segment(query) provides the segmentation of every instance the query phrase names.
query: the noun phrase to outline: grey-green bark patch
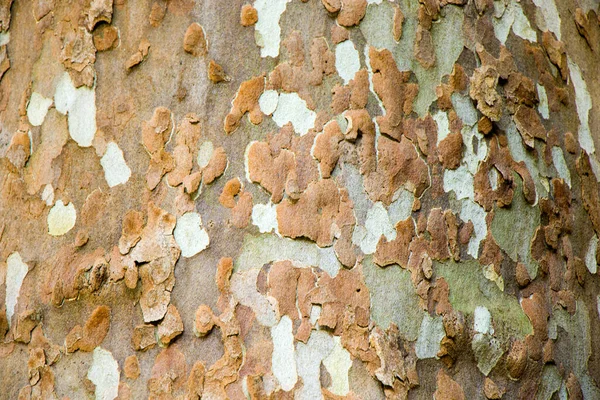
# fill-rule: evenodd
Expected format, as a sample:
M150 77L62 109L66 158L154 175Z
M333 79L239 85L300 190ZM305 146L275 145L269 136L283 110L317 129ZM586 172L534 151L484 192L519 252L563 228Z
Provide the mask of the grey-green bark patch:
M513 336L523 338L533 332L531 324L520 306L518 299L499 290L496 284L485 278L481 267L475 259L458 263L451 261L443 263L435 262L434 267L436 275L444 278L450 287L449 300L455 310L472 315L477 306L482 306L487 308L492 316L496 336L501 339Z
M324 248L320 248L315 244L309 241L300 239L294 240L270 234L262 235L245 235L241 252L234 264L234 272L248 270L254 268L260 269L263 265L273 261L284 260L291 260L305 266L317 266L332 276L336 276L341 266L334 253L333 247Z
M396 265L383 268L378 267L372 261L370 255L363 260L363 271L365 282L369 289L371 302L371 318L383 329L387 329L391 323L395 323L404 337L410 341L417 340L421 323L424 313L419 304L419 300L411 281L410 272Z
M539 387L536 396L536 400L550 400L554 394L560 390L562 383L562 379L557 367L551 364L549 364L544 367Z
M505 350L499 341L495 338L488 334L477 333L474 336L472 343L472 349L477 361L477 367L483 374L487 376L495 366L503 354Z
M540 213L538 207L529 205L522 194L522 183L519 177L515 176L517 187L514 193L513 200L510 206L506 207L495 207L495 214L491 226L492 234L497 243L509 256L514 262L518 261L523 262L531 278L534 279L537 275L538 264L533 258L531 254L531 241L536 230L540 223Z
M508 147L513 158L517 162L523 161L532 177L535 184L537 198L547 197L549 189L548 181L545 177L550 176L544 162L540 159L541 153L538 146L538 154L540 157L535 157L533 152L527 150L524 145L522 138L516 127L515 123L511 119L506 117L500 121L499 126L505 130L508 141Z
M420 359L435 358L440 350L440 342L445 337L445 331L443 325L443 321L441 316L432 317L426 313L423 317L418 338L415 347L416 356Z
M574 374L580 382L581 388L585 399L596 399L600 398L600 391L596 386L593 379L589 374L588 369L588 362L592 352L591 335L591 326L588 308L584 302L580 300L576 304L576 310L575 314L571 316L566 310L556 307L553 312L550 323L555 324L565 330L567 334L566 336L571 350L571 364ZM561 339L564 337L561 333Z
M400 0L398 4L405 17L403 25L402 36L399 42L395 41L392 35L394 8L390 2L369 5L365 16L360 24L360 28L370 46L389 49L393 54L399 70L404 71L410 70L414 72L419 84L419 92L414 103L414 110L422 118L428 111L429 107L436 98L435 87L439 85L443 76L451 73L453 67L464 47L464 39L462 29L464 17L463 8L451 5L445 6L441 12L442 16L433 24L431 32L436 60L434 66L428 69L423 68L415 58L413 51L417 27L418 2L410 0Z

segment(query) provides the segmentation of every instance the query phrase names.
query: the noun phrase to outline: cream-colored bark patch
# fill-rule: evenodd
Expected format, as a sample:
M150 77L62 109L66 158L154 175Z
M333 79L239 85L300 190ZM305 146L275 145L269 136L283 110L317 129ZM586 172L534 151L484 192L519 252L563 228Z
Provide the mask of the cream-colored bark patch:
M334 348L335 344L331 335L324 331L313 331L307 343L297 343L296 354L296 360L298 376L302 379L303 385L296 392L295 399L300 400L313 400L322 398L320 378L320 367L322 360L328 356Z
M581 71L580 67L572 61L570 57L567 57L571 80L575 91L575 101L580 123L578 130L578 138L580 146L590 155L595 152L595 146L592 137L589 124L589 113L592 108L592 99ZM590 161L598 181L600 181L600 165L596 157L589 157Z
M87 373L87 377L95 386L95 400L113 400L118 396L119 378L119 367L117 361L115 360L110 352L100 347L94 348L93 357L93 362Z
M493 329L491 323L491 315L489 311L486 307L482 306L477 306L474 311L474 331L478 333L487 334L493 334Z
M564 157L564 153L560 147L554 146L552 149L552 157L554 166L556 169L559 177L563 179L568 185L571 188L571 179L570 172L568 166Z
M234 273L231 278L231 291L238 302L243 305L252 309L256 317L257 322L263 326L272 327L277 323L278 315L276 311L276 300L271 297L264 296L257 290L256 283L260 268L254 268L249 270Z
M213 142L208 141L201 143L199 150L198 149L197 162L201 169L206 167L209 163L212 157L214 150Z
M287 5L292 0L257 0L253 3L258 15L258 20L255 25L255 39L256 43L261 49L261 57L277 57L279 54L281 30L279 23L280 18L285 10Z
M177 219L177 223L173 233L175 241L181 250L181 255L184 257L191 257L197 254L207 248L209 244L209 237L207 232L202 226L201 215L195 212L188 212Z
M350 390L348 375L348 373L352 365L352 361L349 352L342 346L340 337L336 336L334 338L335 345L331 353L323 360L323 364L329 373L332 381L329 390L334 394L340 396L344 396L348 394Z
M539 98L539 103L537 108L539 113L541 114L544 119L548 119L549 117L549 107L547 95L545 88L541 85L540 84L536 84L538 96Z
M297 93L281 93L279 96L277 108L273 114L273 119L277 125L281 127L289 122L291 122L296 133L303 135L307 133L309 129L313 128L316 118L316 113L308 108L305 101L299 97Z
M52 185L50 184L46 184L43 190L41 195L41 199L44 201L47 206L51 206L53 204L54 200L54 189Z
M279 323L271 328L271 335L273 343L272 366L272 370L274 375L280 383L281 387L284 391L289 391L294 388L298 378L296 368L296 364L294 346L294 338L292 330L292 321L286 314L280 319Z
M494 0L494 16L492 19L495 35L502 44L505 44L511 29L512 28L513 33L518 36L533 43L537 41L536 31L532 29L527 18L523 12L521 5L518 2L514 1L505 2L500 0Z
M107 146L106 151L100 161L103 168L107 183L111 188L117 185L126 183L129 179L131 175L131 171L124 159L123 153L116 143L110 142Z
M262 112L266 115L270 115L274 113L277 107L279 96L278 92L275 90L265 90L259 98L259 106Z
M588 247L586 254L585 261L587 268L591 274L597 274L597 264L596 257L598 245L598 237L595 235L593 235L589 242Z
M373 254L375 251L381 236L384 235L388 241L394 240L396 237L396 232L394 227L391 222L387 211L381 202L377 202L368 211L364 227L362 226L357 226L354 231L352 240L354 244L359 246L364 254Z
M34 126L38 126L42 125L47 113L49 108L52 104L52 99L44 97L44 96L36 92L33 92L30 98L27 108L27 116L30 123Z
M254 204L252 212L252 223L258 227L260 233L278 232L278 224L277 219L276 206L272 204Z
M62 200L58 200L50 211L47 218L48 228L48 233L53 236L60 236L65 234L71 230L75 225L77 213L73 203L64 204Z
M449 122L447 113L443 111L438 111L433 115L433 119L434 119L437 125L437 143L439 144L450 132Z
M537 12L541 11L542 18L545 26L540 26L540 30L548 30L554 33L559 41L561 40L561 21L559 12L556 5L555 0L533 0L533 2L538 8Z
M6 316L9 328L11 325L11 319L14 313L17 303L21 286L25 277L28 272L28 266L23 262L19 253L15 252L8 257L6 262L7 266L5 283L6 287L5 305L6 307Z
M337 45L335 51L335 64L338 74L343 80L344 84L348 84L350 80L352 80L360 68L360 61L359 54L351 40L347 40Z
M235 260L235 270L246 270L254 268L258 269L262 268L264 264L275 261L282 260L289 260L295 262L299 265L305 266L309 265L318 266L332 277L336 276L340 269L341 265L336 256L333 247L320 248L314 243L307 241L284 238L270 234L264 234L255 236L246 234L239 257Z
M96 117L95 88L90 89L86 86L75 88L68 73L65 72L57 85L54 98L56 108L60 113L68 115L68 127L70 136L81 147L87 147L91 146L96 130Z
M485 219L487 214L484 209L480 205L469 199L467 199L462 202L460 217L463 221L472 221L474 229L474 234L471 238L468 245L468 252L472 257L477 258L481 241L486 238L487 230L487 225Z

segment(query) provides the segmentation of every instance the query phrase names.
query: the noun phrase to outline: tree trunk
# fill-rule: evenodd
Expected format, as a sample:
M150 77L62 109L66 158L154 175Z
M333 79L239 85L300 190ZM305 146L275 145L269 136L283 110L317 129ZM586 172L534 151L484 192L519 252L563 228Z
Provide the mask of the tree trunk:
M172 399L406 399L600 399L600 291L598 237L600 230L600 163L595 148L600 146L600 3L596 0L257 0L253 2L205 0L1 0L0 5L0 370L1 398L14 399Z

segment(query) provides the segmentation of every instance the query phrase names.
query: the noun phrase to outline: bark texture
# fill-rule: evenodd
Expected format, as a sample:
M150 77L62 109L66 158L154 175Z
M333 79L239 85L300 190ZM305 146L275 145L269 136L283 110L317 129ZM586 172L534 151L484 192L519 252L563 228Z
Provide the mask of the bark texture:
M0 398L17 399L415 399L600 399L600 253L600 163L596 149L600 144L600 6L597 0L234 0L1 0L0 9Z

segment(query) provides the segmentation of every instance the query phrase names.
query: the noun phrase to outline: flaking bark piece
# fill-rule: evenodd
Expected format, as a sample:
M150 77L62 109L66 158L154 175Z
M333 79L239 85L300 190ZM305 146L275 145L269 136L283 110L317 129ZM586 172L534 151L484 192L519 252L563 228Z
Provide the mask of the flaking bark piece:
M110 24L112 20L113 4L113 0L92 0L89 7L87 11L86 25L87 29L91 32L95 27L98 23L103 22Z
M584 208L587 212L594 228L596 235L600 235L600 196L595 175L588 154L582 150L576 164L578 174L581 180L581 196Z
M166 14L167 8L167 0L155 0L152 5L150 14L149 15L149 22L151 26L156 27L160 25Z
M511 348L508 353L506 361L506 368L508 372L509 377L515 380L520 379L524 372L526 368L527 364L527 348L525 344L521 341L517 340L512 344Z
M505 93L504 94L507 101L512 103L517 106L522 105L530 107L535 107L539 102L536 85L533 80L520 73L510 73L508 81L504 88Z
M370 92L368 71L365 69L360 69L355 75L353 79L349 81L350 95L350 102L349 104L351 109L364 109L367 105L368 100L368 96Z
M155 153L152 154L147 172L146 173L146 185L149 190L154 190L161 181L164 175L174 169L176 165L172 155L162 148Z
M530 107L521 104L513 117L518 130L525 144L530 148L534 148L534 139L537 138L546 141L547 133L536 110Z
M222 257L219 261L217 267L217 272L215 276L215 282L219 292L225 295L229 295L230 285L230 279L233 272L233 259L229 257Z
M238 195L238 200L236 204L231 211L231 216L230 220L233 226L239 229L242 229L248 226L252 214L253 204L253 197L251 193L247 191L243 191Z
M156 345L155 326L150 324L145 324L136 326L133 331L132 341L134 349L138 351L144 351L154 347Z
M503 106L503 102L502 98L496 89L500 75L497 70L492 67L487 65L483 65L475 70L471 78L470 93L470 97L477 102L477 109L480 111L492 121L499 121L502 114Z
M226 81L229 81L230 79L226 74L224 71L223 67L215 62L214 60L210 60L208 70L208 76L212 83L218 83Z
M66 346L68 352L73 352L79 350L87 352L93 351L96 347L100 345L106 336L110 327L110 308L106 306L98 306L92 313L83 328L78 325L71 330L65 339Z
M111 25L102 25L93 31L93 42L96 49L99 52L110 50L117 46L119 37L119 32L117 28Z
M148 380L147 385L150 398L173 398L173 393L178 391L183 387L186 382L186 362L185 355L179 349L176 344L161 351L156 358L151 373L151 378Z
M436 382L437 387L435 392L433 396L437 400L464 400L465 396L463 390L460 385L449 376L445 373L443 369L440 369L437 375Z
M318 134L315 139L315 144L313 150L313 155L319 162L319 167L322 179L329 178L335 167L340 156L341 151L339 145L339 144L343 139L343 135L339 126L335 120L325 125L323 132Z
M597 46L596 39L599 35L594 35L594 30L596 33L600 32L598 28L599 25L597 16L593 9L589 10L588 15L580 8L575 9L575 24L580 35L584 37L589 47L593 50L595 50Z
M21 169L24 168L30 156L31 143L28 133L23 131L19 130L12 136L10 144L5 154L6 159L17 169Z
M124 369L124 374L126 378L134 380L138 378L140 374L140 367L138 359L135 354L129 356L125 359L124 366L123 371Z
M411 72L402 72L398 70L396 63L390 51L386 49L379 51L371 46L369 49L369 58L373 72L373 76L372 80L374 89L381 100L386 111L384 116L377 116L377 122L380 128L381 132L399 141L403 131L403 118L412 112L412 104L418 92L418 85L413 83L408 83Z
M203 56L207 54L208 46L205 34L203 27L200 24L193 22L187 29L184 36L183 43L183 47L186 52L191 54L194 56Z
M119 240L119 252L124 255L128 253L132 247L134 247L140 240L144 223L143 217L142 213L135 210L129 210L123 218L121 238Z
M459 167L462 158L463 148L463 143L462 134L458 132L451 133L438 144L439 159L444 168L453 170Z
M488 135L492 130L493 129L493 125L490 119L486 116L483 116L479 119L478 124L478 131L484 135Z
M202 180L202 172L198 171L200 172L195 172L185 177L183 181L184 189L186 193L191 194L197 191L199 187Z
M38 311L29 309L22 312L18 314L17 319L16 327L13 333L14 337L14 341L20 343L29 343L31 340L32 332L37 325L39 324L41 317L40 313Z
M30 385L35 385L39 381L40 377L40 370L45 366L46 362L44 351L42 348L31 348L29 351L29 358L27 363L28 371L28 377Z
M426 163L419 155L412 142L404 136L399 143L384 136L380 136L378 140L378 153L379 157L376 169L377 170L367 174L364 180L364 185L367 192L372 201L381 201L387 204L391 203L394 193L403 186L410 191L414 193L416 197L420 197L430 184L429 170Z
M295 202L286 199L277 206L277 218L279 230L281 235L293 238L304 237L308 238L316 242L319 247L329 246L333 244L333 233L331 227L339 211L340 197L338 189L335 183L330 179L325 179L315 183L311 183L306 190L300 196L299 200Z
M349 318L355 318L360 326L368 326L368 318L370 306L370 298L369 291L359 270L355 268L351 270L345 269L341 269L334 278L325 273L320 276L317 287L308 294L311 303L321 305L322 309L318 322L321 327L326 327L332 330L336 336L344 334L344 322Z
M62 62L69 74L75 87L79 87L85 85L89 87L93 86L96 72L94 65L96 58L96 49L94 46L92 35L83 27L79 27L76 31L69 32L65 35L61 55Z
M375 377L385 386L393 387L395 382L399 380L403 382L407 380L407 376L404 361L404 357L400 348L401 340L399 331L397 326L392 323L389 328L385 331L378 327L374 329L370 336L370 344L375 350L380 362L379 368L374 371Z
M504 391L499 388L497 384L488 377L487 376L484 380L484 393L487 399L493 400L497 400L502 398Z
M403 30L403 25L405 17L400 8L397 4L394 4L394 13L392 30L392 34L396 42L399 42L402 36Z
M312 307L309 294L315 287L317 277L311 268L296 267L288 260L273 263L268 273L268 295L277 300L277 311L280 316L288 315L292 321L297 321L295 332L296 339L306 342L312 328L310 322L310 315Z
M332 26L331 31L331 39L333 43L334 44L338 44L344 41L349 39L349 30L336 24Z
M173 236L176 220L175 216L148 202L148 222L142 233L142 238L130 253L131 260L140 265L139 270L142 286L142 293L140 299L140 304L145 322L157 321L163 318L167 310L175 280L173 272L181 251L177 245Z
M133 68L145 60L149 52L150 42L146 39L142 39L139 44L138 49L125 63L125 67L128 72Z
M258 20L258 16L257 11L251 4L245 4L242 8L240 14L240 24L245 27L251 26L255 24Z
M202 182L205 184L209 184L219 177L223 174L227 166L228 161L226 153L223 147L220 147L215 149L211 158L208 164L202 171Z
M409 250L409 246L415 234L414 222L411 216L405 220L399 221L395 226L397 234L395 239L391 241L387 241L383 235L381 237L377 245L373 261L378 265L382 267L388 266L393 264L397 264L404 268L407 268L410 253Z
M173 126L172 116L170 110L164 107L157 107L154 111L152 118L148 121L142 121L142 142L148 153L152 155L164 147L164 146L170 138L172 132Z
M547 53L550 60L560 71L562 79L566 81L568 77L569 71L568 73L567 60L566 49L564 43L556 39L555 35L549 31L545 31L542 35L542 42L543 46Z
M172 154L174 167L167 175L167 183L172 187L178 187L190 173L193 167L193 155L189 147L184 144L177 144L173 150Z
M229 134L233 132L239 127L241 119L247 111L249 115L250 122L256 125L262 122L263 116L258 101L265 88L265 79L264 74L243 82L242 83L232 103L232 107L229 113L224 120L224 131Z
M206 369L202 361L196 361L191 370L187 382L186 395L186 399L195 400L200 400L202 397L204 386L204 378L205 380Z
M251 181L259 184L271 194L271 202L278 203L282 200L287 181L291 175L295 174L295 155L289 150L285 149L281 149L278 155L274 154L268 143L262 142L256 142L251 144L248 152L248 172Z
M436 60L435 55L432 36L430 30L426 29L420 25L418 25L416 36L414 44L414 55L416 60L420 63L423 68L428 69L432 68L434 65Z
M167 309L167 311L164 318L158 326L157 332L160 343L164 346L168 346L171 341L175 338L183 333L184 327L179 313L176 307L172 304L170 304Z
M359 24L362 19L365 15L367 6L367 0L342 0L340 10L337 17L337 21L339 25L346 27L354 26Z
M441 208L434 208L430 210L427 220L427 230L430 236L429 254L432 259L441 260L445 260L450 257L446 221Z
M215 318L213 314L211 309L206 305L202 305L198 307L195 315L194 330L195 336L202 337L208 334L213 328L215 324Z
M232 180L227 181L223 188L221 195L219 196L219 200L220 204L227 208L234 208L236 204L235 198L240 192L242 186L240 179L236 177L231 179Z

